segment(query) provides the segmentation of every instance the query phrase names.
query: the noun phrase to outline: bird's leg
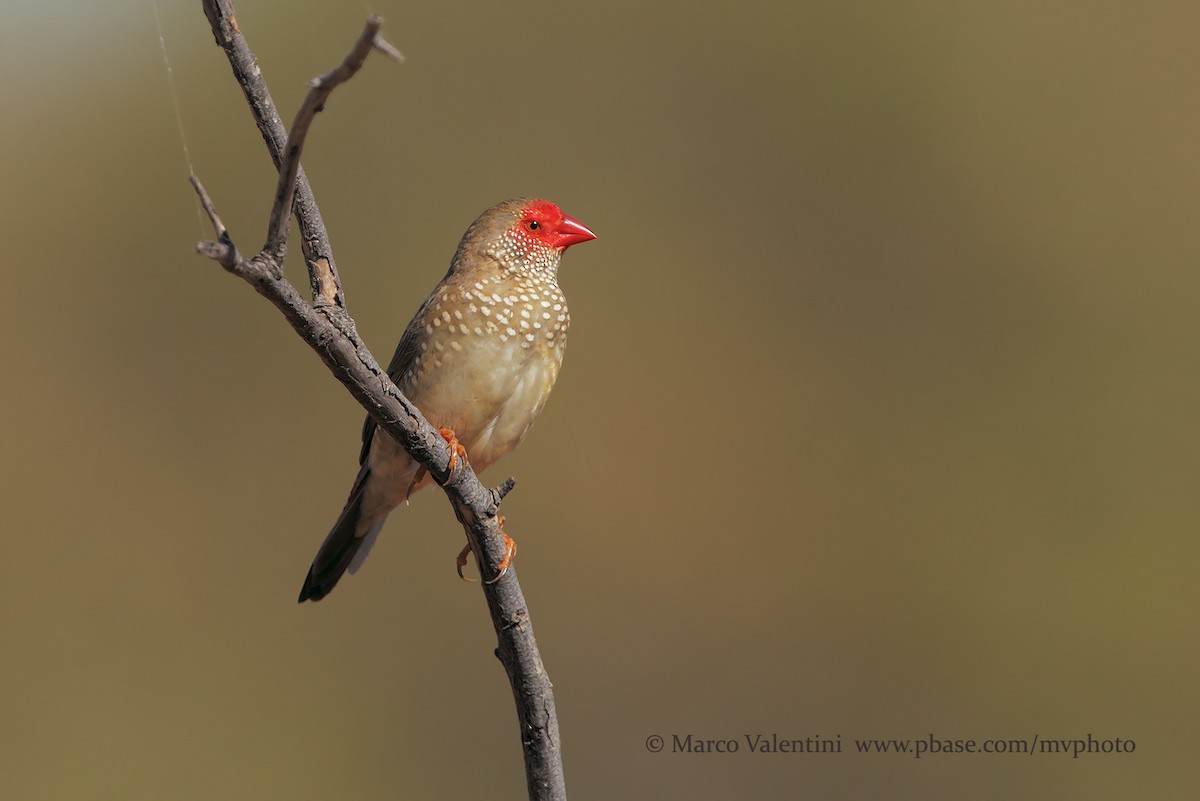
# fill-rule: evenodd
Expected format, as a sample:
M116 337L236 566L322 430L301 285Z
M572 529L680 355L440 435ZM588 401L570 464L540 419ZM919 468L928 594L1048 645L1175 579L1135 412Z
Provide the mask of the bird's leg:
M438 429L438 432L447 443L451 452L448 469L452 472L457 464L458 457L462 457L464 463L468 461L466 451L457 438L453 429L444 427Z
M496 583L505 575L516 553L516 543L503 529L505 519L503 515L498 516L498 526L503 537L506 550L505 555L497 567L499 571L496 576L485 583L490 585Z

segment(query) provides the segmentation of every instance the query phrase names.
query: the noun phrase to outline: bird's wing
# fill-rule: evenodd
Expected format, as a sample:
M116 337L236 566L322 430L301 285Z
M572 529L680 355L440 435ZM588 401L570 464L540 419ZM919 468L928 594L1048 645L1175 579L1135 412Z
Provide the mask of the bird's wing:
M438 295L441 288L440 283L438 288L427 298L409 323L398 344L387 370L389 377L399 385L403 377L413 365L413 360L420 354L419 338L423 331L426 310ZM367 458L376 427L375 420L368 415L364 422L362 433L362 446L359 459L360 465L364 464Z

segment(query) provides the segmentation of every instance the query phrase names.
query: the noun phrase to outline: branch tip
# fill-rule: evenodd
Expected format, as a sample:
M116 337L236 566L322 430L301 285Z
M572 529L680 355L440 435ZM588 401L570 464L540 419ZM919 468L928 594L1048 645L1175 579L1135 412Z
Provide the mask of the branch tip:
M189 181L197 195L200 202L210 221L214 228L214 232L218 238L228 239L227 234L227 230L216 212L212 201L203 186L198 177L193 174L189 177Z
M515 486L517 480L513 477L510 477L499 486L491 490L494 502L494 506L498 508L503 499L509 494Z
M376 50L390 58L397 63L404 63L406 59L402 52L389 43L381 34L377 33L372 41L372 45Z

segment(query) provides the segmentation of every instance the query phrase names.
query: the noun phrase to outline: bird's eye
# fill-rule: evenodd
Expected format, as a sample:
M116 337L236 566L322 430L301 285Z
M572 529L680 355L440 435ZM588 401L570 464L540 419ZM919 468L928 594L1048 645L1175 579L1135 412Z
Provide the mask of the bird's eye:
M539 222L535 220L526 222L527 228L532 231L536 231L541 227Z

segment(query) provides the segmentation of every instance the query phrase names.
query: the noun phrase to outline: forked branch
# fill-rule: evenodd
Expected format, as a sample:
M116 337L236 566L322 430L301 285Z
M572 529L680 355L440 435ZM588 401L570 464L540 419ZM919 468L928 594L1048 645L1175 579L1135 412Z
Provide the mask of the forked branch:
M384 431L394 437L445 490L483 572L494 574L506 551L497 518L501 500L513 486L512 478L496 489L484 488L468 464L449 471L450 451L447 444L389 378L360 339L345 306L345 299L324 224L299 161L309 127L335 87L355 75L373 48L401 61L402 55L379 35L383 19L374 14L342 64L315 80L287 136L255 59L238 27L230 0L204 0L205 11L218 44L223 48L280 173L264 249L248 259L238 250L198 178L192 183L214 227L217 240L201 242L196 249L246 281L272 302ZM515 569L511 566L501 582L482 585L498 640L496 654L505 666L516 703L530 799L566 799L554 698L537 646ZM283 265L288 236L288 218L295 214L308 269L312 301L306 300L284 276Z

